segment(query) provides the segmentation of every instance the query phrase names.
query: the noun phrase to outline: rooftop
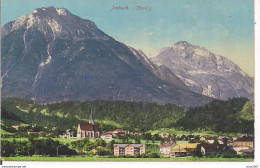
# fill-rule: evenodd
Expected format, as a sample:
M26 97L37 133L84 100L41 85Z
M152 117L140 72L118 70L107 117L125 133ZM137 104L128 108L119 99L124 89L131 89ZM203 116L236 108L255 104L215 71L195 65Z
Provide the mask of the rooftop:
M164 143L159 147L163 148L166 148L171 146L175 143L173 142L166 142L168 143Z
M184 143L176 145L173 149L177 150L178 149L192 148L197 148L198 143Z
M202 147L206 150L220 150L221 148L221 150L225 148L226 146L222 144L202 144L201 147Z
M254 141L254 138L250 136L244 136L240 138L239 137L236 141L235 139L235 142L240 141Z
M125 147L129 146L138 147L145 147L145 144L115 144L112 146L116 147L116 146L125 148Z
M99 129L97 125L93 125L90 123L82 123L80 124L80 128L81 130L94 131L99 131Z

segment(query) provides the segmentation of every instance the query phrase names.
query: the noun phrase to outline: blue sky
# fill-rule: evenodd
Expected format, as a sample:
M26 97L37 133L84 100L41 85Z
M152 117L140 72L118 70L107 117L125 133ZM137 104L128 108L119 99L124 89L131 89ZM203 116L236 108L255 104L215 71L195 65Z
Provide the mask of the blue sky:
M214 53L222 55L236 63L251 76L254 76L254 0L160 0L67 0L2 0L2 26L10 21L15 20L24 15L31 13L37 8L52 6L68 9L72 13L86 19L93 21L103 31L117 40L135 48L143 50L147 54L161 48L173 45L176 41L187 41L192 44L204 47L208 49ZM128 6L129 10L109 11L113 6ZM134 6L147 6L152 9L148 11L133 10Z

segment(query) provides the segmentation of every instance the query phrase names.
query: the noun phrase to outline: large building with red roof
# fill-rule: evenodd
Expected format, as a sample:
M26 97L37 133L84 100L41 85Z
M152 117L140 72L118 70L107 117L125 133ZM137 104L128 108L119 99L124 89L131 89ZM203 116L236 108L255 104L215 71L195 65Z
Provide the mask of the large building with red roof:
M90 114L90 116L89 123L82 123L78 124L77 134L77 138L93 138L91 139L99 138L100 136L99 128L98 126L94 124L94 122L92 118L92 114Z
M167 157L171 156L169 155L174 146L176 146L176 143L171 141L172 142L167 142L162 144L160 147L160 152L163 156Z

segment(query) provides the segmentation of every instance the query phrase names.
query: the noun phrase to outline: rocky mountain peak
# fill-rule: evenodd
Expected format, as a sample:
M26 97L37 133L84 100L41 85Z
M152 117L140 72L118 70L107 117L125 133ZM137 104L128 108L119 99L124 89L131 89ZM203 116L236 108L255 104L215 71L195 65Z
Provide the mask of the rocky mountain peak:
M191 44L186 41L179 41L175 43L174 46L183 46L187 47L191 45Z
M216 55L205 48L199 46L195 46L184 41L176 42L174 46L165 48L150 54L149 57L154 64L159 65L164 65L170 69L175 74L188 86L194 91L214 98L226 100L226 99L234 97L246 97L253 100L254 90L254 85L253 78L249 77L246 73L241 70L238 65L237 65L230 60L222 56Z
M72 14L67 10L63 8L55 8L51 6L46 8L39 8L34 11L30 14L23 16L17 20L9 23L3 27L2 32L3 36L9 33L17 30L21 28L28 30L31 29L36 29L42 33L48 38L47 41L53 40L54 38L65 39L81 40L86 39L105 39L107 40L111 38L98 29L96 25L92 21L81 18Z
M69 11L64 8L55 8L52 6L45 8L38 8L35 10L34 10L32 14L35 15L41 16L44 17L50 17L58 19L56 18L60 17L65 16L69 17L68 16L72 17L73 16Z

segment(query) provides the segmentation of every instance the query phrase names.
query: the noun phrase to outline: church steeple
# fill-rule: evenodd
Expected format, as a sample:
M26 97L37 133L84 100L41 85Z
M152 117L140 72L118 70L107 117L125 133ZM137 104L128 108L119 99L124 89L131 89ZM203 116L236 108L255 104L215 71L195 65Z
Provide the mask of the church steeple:
M94 122L92 116L92 112L91 112L89 120L89 124L90 122L93 126L94 124Z

